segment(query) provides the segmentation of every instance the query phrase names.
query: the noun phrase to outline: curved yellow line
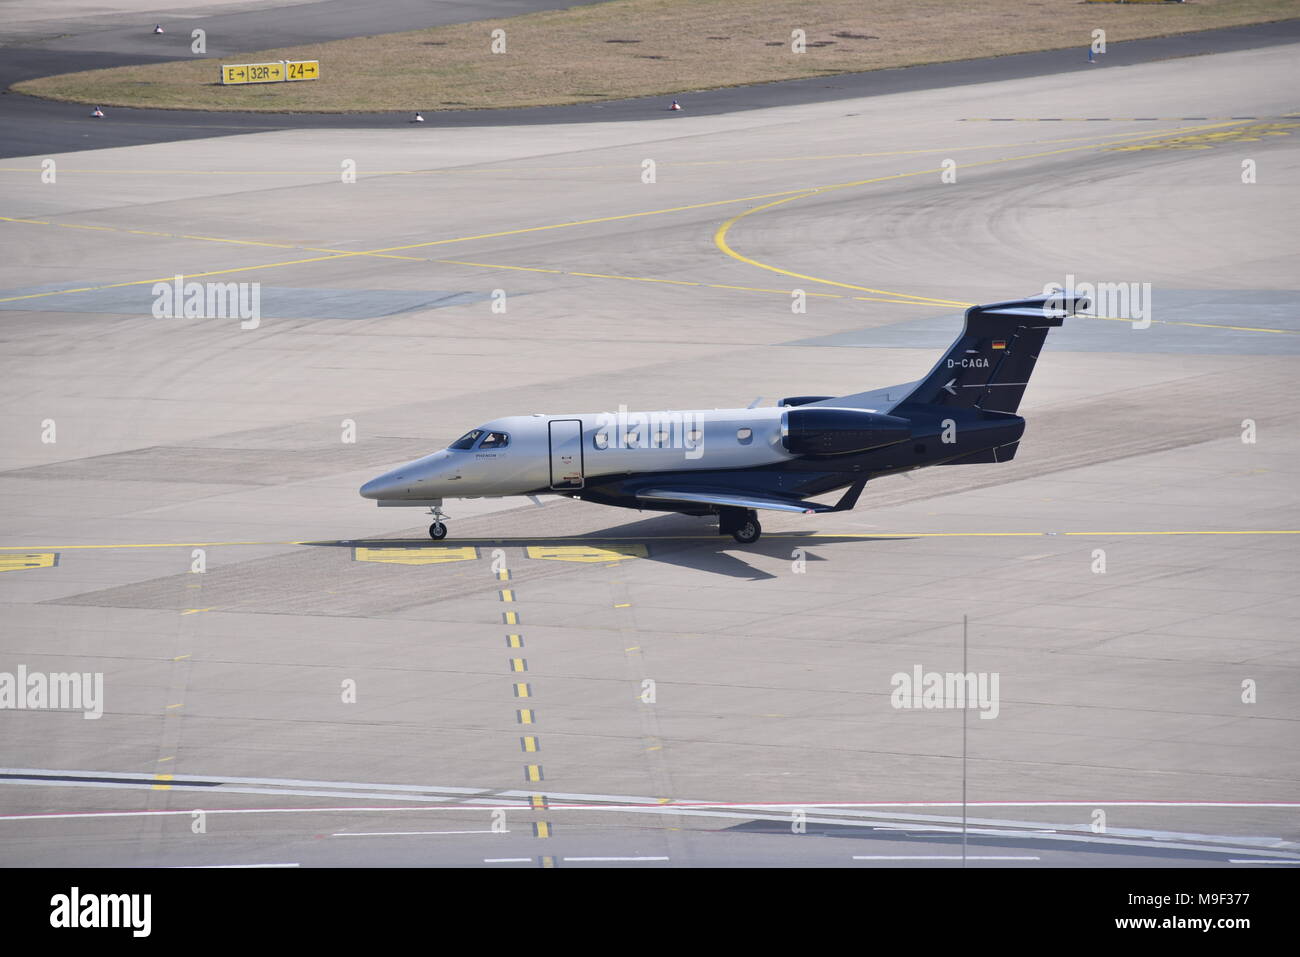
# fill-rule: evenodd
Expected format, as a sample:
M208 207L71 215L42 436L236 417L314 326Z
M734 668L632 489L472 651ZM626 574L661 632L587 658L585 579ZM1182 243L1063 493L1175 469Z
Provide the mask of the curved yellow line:
M883 177L876 179L815 189L761 205L742 212L724 222L714 234L715 245L726 255L752 266L807 281L881 295L921 303L947 306L966 307L974 304L945 299L901 293L819 278L763 263L739 253L727 242L727 235L732 226L741 219L752 214L801 198L834 189L844 188L851 185L863 185L907 175L919 175L912 173ZM918 172L936 172L934 169Z
M727 256L755 267L810 282L869 292L915 302L957 307L969 307L977 304L966 302L883 290L811 276L761 262L738 252L727 242L727 235L734 224L749 215L798 199L828 191L941 172L938 168L902 173L821 187L812 187L796 194L743 211L722 223L714 233L714 244ZM1083 150L1107 148L1110 136L1089 144L965 164L966 168L993 165ZM1184 132L1189 134L1201 131L1242 125L1245 121L1231 121L1190 128ZM1152 132L1149 136L1137 138L1155 139L1168 134Z

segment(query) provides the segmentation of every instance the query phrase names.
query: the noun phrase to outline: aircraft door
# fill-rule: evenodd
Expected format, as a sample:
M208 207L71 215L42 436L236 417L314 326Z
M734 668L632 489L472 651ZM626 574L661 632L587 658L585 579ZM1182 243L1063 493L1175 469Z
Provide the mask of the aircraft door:
M582 422L577 419L549 421L550 470L551 488L555 490L581 489L584 484L584 467L582 441Z

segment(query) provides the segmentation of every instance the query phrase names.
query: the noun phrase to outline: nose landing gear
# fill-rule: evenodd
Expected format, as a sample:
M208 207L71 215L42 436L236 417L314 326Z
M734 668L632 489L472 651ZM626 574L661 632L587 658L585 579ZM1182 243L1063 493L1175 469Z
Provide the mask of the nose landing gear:
M433 516L434 520L429 527L428 532L431 539L436 540L441 540L445 538L448 532L447 527L443 520L448 517L442 510L440 506L430 506L429 513Z
M750 544L757 541L761 535L761 525L754 510L735 507L724 507L719 510L719 534L731 534L736 541L742 544Z

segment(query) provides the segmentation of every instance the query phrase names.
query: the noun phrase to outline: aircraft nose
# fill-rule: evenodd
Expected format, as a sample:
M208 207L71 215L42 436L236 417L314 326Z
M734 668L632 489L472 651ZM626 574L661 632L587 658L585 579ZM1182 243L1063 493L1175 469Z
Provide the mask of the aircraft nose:
M404 485L404 477L393 473L387 473L370 480L361 486L359 493L362 497L370 499L378 499L383 498Z

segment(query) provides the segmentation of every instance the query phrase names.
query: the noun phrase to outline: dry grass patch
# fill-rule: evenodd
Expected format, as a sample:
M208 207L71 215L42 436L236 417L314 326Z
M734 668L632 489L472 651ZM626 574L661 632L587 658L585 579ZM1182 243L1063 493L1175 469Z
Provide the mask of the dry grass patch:
M1103 4L1066 0L640 0L615 0L606 3L498 20L250 53L225 60L232 63L287 59L320 59L323 78L314 82L223 87L218 84L220 60L208 59L74 73L16 84L16 91L49 98L121 106L279 112L343 112L493 108L580 103L1052 49L1076 48L1082 58L1094 28L1105 28L1108 42L1300 17L1300 0L1201 0L1180 4ZM807 51L799 55L791 51L791 32L797 28L806 31ZM490 52L492 30L506 30L506 53Z

